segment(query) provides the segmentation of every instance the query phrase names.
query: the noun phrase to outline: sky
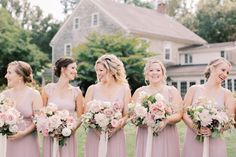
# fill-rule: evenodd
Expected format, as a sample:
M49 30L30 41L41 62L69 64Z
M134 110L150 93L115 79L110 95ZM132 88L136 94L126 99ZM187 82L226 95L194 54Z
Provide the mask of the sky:
M54 18L61 21L63 20L65 16L63 14L63 7L60 2L60 0L27 0L31 3L31 7L32 6L38 5L43 11L44 12L44 16L45 16L50 13L52 14Z
M44 11L44 16L45 16L50 13L52 14L54 18L58 20L63 21L65 16L64 17L63 11L63 7L61 3L60 4L60 0L28 0L31 4L32 6L37 5ZM154 1L152 0L141 0L144 1ZM199 0L195 0L195 4L196 2L197 1Z

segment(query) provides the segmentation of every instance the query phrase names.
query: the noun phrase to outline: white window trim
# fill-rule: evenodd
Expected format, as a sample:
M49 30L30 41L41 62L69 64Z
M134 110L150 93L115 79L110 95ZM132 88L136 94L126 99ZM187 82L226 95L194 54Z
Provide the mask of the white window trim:
M164 53L163 57L164 61L171 61L172 59L172 46L171 42L165 42L164 45L164 49L163 48L164 52ZM165 52L167 52L164 50L168 49L170 50L170 58L168 59L165 58L165 54L166 56Z
M73 21L73 26L74 30L79 30L80 28L80 18L79 17L75 17ZM78 28L75 27L76 23L76 19L78 19Z
M183 53L183 63L186 65L193 64L193 58L192 54L185 53L184 55ZM185 61L185 57L187 54L187 64ZM190 62L190 57L192 57L192 62Z
M99 13L97 11L95 14L94 12L91 16L91 27L95 27L99 26L99 21L100 17L99 19ZM97 25L94 25L93 20L94 22L94 15L97 15Z
M72 44L71 43L68 43L64 44L64 56L67 56L66 50L68 45L70 46L70 52L69 56L72 56Z

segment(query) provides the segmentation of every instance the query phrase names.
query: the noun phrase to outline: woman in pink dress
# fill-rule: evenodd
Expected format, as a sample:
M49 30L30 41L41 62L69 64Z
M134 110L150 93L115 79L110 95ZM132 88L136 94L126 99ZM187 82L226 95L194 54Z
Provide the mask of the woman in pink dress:
M136 138L135 157L145 157L147 153L152 157L179 157L180 155L179 148L180 150L179 143L179 138L177 130L175 124L181 120L182 116L182 99L179 93L175 87L166 85L166 70L164 66L160 61L155 58L152 58L148 60L144 69L145 80L148 82L148 86L143 86L137 89L134 94L132 98L134 102L139 102L139 97L141 92L145 92L150 95L154 95L158 93L164 96L165 99L170 102L172 108L174 113L162 122L158 136L153 136L151 146L151 150L146 150L147 143L148 129L146 125L138 128ZM150 151L149 153L145 151Z
M109 139L108 141L106 157L126 157L125 141L125 137L123 128L125 124L127 117L127 104L129 103L131 96L130 90L126 80L126 76L124 67L122 62L114 55L110 54L101 56L96 62L95 67L98 83L91 85L88 89L85 98L86 105L90 101L95 99L97 100L113 102L118 104L122 109L123 118L123 122L109 134ZM98 157L98 153L99 143L100 132L94 129L89 129L86 140L85 151L85 157ZM88 106L85 107L88 108Z
M206 84L200 85L195 85L190 87L185 97L184 103L186 107L190 105L195 105L199 97L203 97L216 103L216 107L220 109L226 109L233 117L234 107L234 101L232 93L229 90L222 87L221 84L228 76L231 66L231 65L226 59L222 58L218 58L211 61L206 68L205 76L207 80ZM197 129L194 125L192 121L186 112L183 117L184 121L188 127L184 146L183 155L185 157L201 157L203 153L203 143L199 142L195 139L198 133L203 134L206 136L210 137L209 142L209 157L227 157L226 145L224 140L221 138L210 138L211 133L210 129L205 128Z
M25 62L21 61L13 61L8 65L7 72L5 76L9 89L2 91L4 95L14 101L15 108L20 112L23 117L23 121L18 125L20 131L13 135L7 137L7 157L39 157L40 155L39 146L38 142L37 135L33 133L35 130L35 126L32 120L33 115L42 107L42 100L39 92L32 88L27 86L26 83L29 83L33 81L32 74L32 70L29 64Z
M42 94L43 102L44 106L49 105L47 104L52 103L57 106L59 110L64 109L68 110L71 114L77 116L79 119L83 112L83 98L81 90L77 87L70 85L69 81L74 80L77 74L77 67L76 63L73 58L67 57L63 57L56 61L55 66L55 75L60 78L59 79L57 83L50 83L46 85L43 89ZM66 139L66 143L64 146L60 146L59 149L59 157L77 157L77 154L76 149L77 149L75 136L75 132L78 127L79 127L80 123L78 122L77 126L74 129L74 131L69 139ZM43 156L46 157L52 157L52 150L53 138L49 137L48 138L44 138L43 147Z

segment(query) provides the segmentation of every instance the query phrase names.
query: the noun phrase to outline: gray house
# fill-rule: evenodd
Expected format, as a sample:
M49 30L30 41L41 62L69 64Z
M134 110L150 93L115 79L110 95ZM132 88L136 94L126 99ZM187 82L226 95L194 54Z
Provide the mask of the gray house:
M123 32L128 35L136 36L150 43L149 50L157 53L157 57L166 65L168 73L168 83L177 87L181 92L183 96L188 87L194 84L203 83L203 71L207 63L215 57L223 55L233 63L236 63L235 46L234 42L219 44L209 44L203 39L164 13L166 3L161 0L157 4L157 9L153 10L129 5L122 3L118 0L80 0L80 2L74 10L70 17L66 20L52 40L50 44L52 48L52 64L61 56L72 55L72 48L86 41L86 37L92 32L97 32L106 34L110 34L118 32ZM226 87L232 90L236 90L236 68L233 68L233 74L230 79L229 84L226 83Z

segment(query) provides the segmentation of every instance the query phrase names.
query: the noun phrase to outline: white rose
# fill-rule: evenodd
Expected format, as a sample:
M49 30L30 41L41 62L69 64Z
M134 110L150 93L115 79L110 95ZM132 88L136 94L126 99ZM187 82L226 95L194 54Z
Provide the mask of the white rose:
M63 128L62 133L63 136L66 137L70 136L72 132L71 129L67 128Z
M13 133L16 133L18 130L18 126L16 125L12 125L9 127L9 131Z
M0 127L3 127L4 123L4 121L2 120L0 120Z

